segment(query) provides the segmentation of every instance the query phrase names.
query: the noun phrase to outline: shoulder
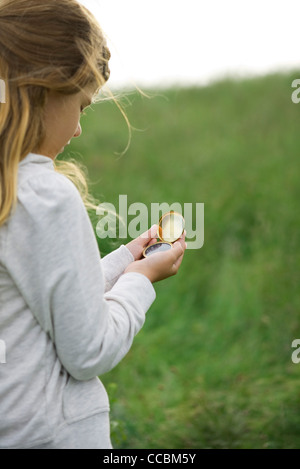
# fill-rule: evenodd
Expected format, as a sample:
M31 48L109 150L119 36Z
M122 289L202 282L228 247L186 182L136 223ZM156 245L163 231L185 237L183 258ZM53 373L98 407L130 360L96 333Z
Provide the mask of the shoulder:
M47 250L60 252L62 257L78 241L79 233L81 233L80 241L93 234L88 214L77 188L69 179L55 171L47 171L38 175L34 174L19 186L17 203L7 222L5 239L7 255L15 249L17 245L24 246L32 252L42 252L44 256Z
M29 206L33 209L42 206L44 210L51 211L51 209L60 210L71 205L83 206L82 200L77 188L75 186L67 177L54 170L50 171L48 170L38 174L34 174L21 183L18 188L18 204Z
M5 225L5 230L0 231L0 238L3 237L2 247L3 258L7 264L18 257L24 257L26 251L28 255L35 258L38 264L40 254L43 259L57 259L57 264L69 254L69 259L74 259L73 253L76 252L88 243L89 246L97 244L88 214L81 197L75 185L67 178L54 170L46 170L38 174L34 171L31 175L19 184L18 189L17 203Z
M65 232L76 225L87 227L90 222L88 214L78 190L72 182L65 176L53 170L44 172L39 174L34 174L18 187L17 203L8 222L8 226L11 236L13 232L18 233L22 230L23 235L34 236L49 237L52 232L60 233L61 236L65 236Z
M25 180L21 180L18 188L18 192L23 193L33 191L39 194L56 189L58 190L58 194L62 194L66 193L76 195L78 194L78 191L74 184L65 176L61 174L55 170L46 170L48 171L39 172L36 174L32 174L31 177L27 177Z

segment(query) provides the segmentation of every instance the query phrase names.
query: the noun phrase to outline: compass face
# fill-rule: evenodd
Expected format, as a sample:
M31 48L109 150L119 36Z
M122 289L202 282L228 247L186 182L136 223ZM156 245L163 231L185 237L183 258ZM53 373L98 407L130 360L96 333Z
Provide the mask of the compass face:
M158 242L152 245L151 245L144 250L144 256L146 257L152 254L159 252L163 252L168 250L172 247L170 243Z

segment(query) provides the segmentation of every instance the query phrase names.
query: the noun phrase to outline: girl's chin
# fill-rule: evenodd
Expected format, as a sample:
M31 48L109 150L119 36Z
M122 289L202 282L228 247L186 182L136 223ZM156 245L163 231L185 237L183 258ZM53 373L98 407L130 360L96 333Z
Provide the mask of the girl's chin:
M69 142L63 147L62 147L58 153L59 154L63 153L65 149L69 144L71 142Z
M64 153L63 152L66 146L68 146L71 142L72 141L68 141L64 147L62 147L62 150L61 148L60 153Z

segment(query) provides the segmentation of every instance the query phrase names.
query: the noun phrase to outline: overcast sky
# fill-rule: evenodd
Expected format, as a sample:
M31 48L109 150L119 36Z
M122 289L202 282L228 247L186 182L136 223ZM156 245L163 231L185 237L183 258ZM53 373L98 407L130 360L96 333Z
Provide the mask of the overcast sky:
M112 56L110 63L111 73L109 84L111 88L130 87L134 84L144 87L165 86L172 84L203 84L226 75L237 75L250 76L254 74L263 74L277 70L297 68L300 70L299 26L300 0L188 0L182 1L170 0L79 0L95 14L107 37Z

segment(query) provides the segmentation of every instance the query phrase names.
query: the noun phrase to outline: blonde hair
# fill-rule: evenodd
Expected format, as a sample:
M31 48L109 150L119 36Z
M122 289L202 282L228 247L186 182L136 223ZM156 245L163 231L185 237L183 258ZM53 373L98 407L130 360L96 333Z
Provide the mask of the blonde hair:
M93 83L99 90L108 79L110 73L108 65L110 54L102 31L95 17L82 5L75 0L0 0L0 77L5 83L5 103L0 104L0 227L6 220L17 202L17 186L18 164L29 152L33 152L40 146L45 134L43 119L43 110L50 90L69 95L83 90L88 84ZM82 165L73 161L55 161L56 170L70 178L77 187L87 208L94 208L94 199L88 192L87 174Z

